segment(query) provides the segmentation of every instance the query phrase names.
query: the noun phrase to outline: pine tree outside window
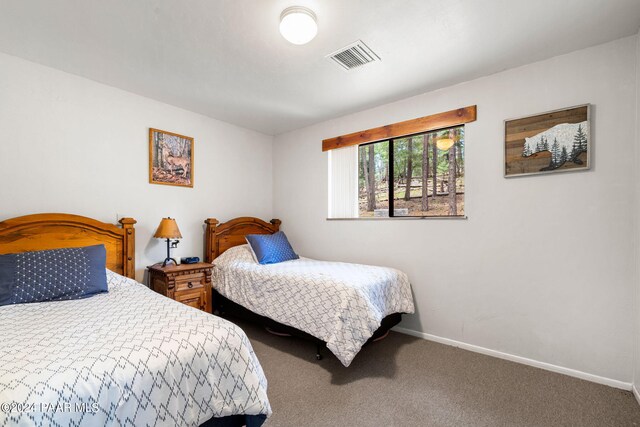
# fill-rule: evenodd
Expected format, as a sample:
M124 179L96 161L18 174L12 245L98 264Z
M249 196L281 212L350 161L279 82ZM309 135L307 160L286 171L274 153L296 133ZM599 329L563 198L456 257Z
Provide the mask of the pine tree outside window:
M464 137L464 126L447 129L363 145L358 148L358 217L455 217L464 216L464 192L465 188L464 157L465 152ZM453 138L453 145L445 150L438 148L438 141L442 138Z
M328 152L329 189L328 194L328 219L374 218L465 218L465 124L476 121L477 106L469 106L326 139L322 140L322 150ZM541 150L546 141L540 141Z

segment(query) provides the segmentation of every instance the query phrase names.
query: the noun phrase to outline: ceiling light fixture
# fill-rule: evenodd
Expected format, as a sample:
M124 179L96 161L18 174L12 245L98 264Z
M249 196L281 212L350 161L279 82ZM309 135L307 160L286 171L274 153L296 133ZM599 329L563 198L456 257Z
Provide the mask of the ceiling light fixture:
M436 140L436 145L440 150L445 151L449 150L453 145L454 144L454 140L450 138L441 138Z
M285 39L293 44L302 45L311 41L317 34L318 28L315 15L313 11L307 8L299 6L293 6L284 9L280 17L280 32Z

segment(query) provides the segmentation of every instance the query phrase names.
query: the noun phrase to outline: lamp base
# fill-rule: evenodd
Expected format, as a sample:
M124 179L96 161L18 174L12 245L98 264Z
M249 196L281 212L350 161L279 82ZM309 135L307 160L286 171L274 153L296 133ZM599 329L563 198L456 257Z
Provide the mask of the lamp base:
M168 257L167 257L162 264L162 267L165 267L168 263L173 262L174 265L178 265L175 259Z
M173 261L174 265L178 265L175 259L171 258L170 255L170 244L171 242L169 238L166 239L167 251L167 256L164 261L162 265L162 267L165 267L166 266L168 262ZM173 242L177 245L177 243L178 241Z

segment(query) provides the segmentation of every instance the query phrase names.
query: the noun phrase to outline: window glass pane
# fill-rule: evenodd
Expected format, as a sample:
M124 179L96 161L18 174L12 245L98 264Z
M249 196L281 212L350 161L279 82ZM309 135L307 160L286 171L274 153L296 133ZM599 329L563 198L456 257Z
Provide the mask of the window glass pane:
M359 217L388 217L388 204L389 160L389 140L371 144L363 145L359 147L359 171L358 178L359 200Z
M389 184L393 189L393 217L408 216L464 216L465 170L465 149L464 126L447 129L393 140L364 145L358 147L358 217L389 217Z
M464 126L393 140L393 162L394 216L464 216Z

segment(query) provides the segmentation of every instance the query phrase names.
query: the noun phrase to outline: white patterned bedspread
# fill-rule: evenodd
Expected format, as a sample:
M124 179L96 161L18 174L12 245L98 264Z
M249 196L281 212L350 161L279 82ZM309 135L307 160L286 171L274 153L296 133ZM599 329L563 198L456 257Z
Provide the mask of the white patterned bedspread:
M0 306L0 426L196 426L210 418L238 414L271 414L266 392L267 381L244 331L228 321L181 304L155 293L136 281L108 272L109 292L78 300ZM8 411L11 402L16 404Z
M346 263L321 261L304 258L268 265L260 265L254 259L247 244L230 248L215 260L213 274L216 290L229 299L256 313L270 318L283 324L294 327L326 342L328 347L345 366L349 366L363 345L380 326L383 318L392 313L414 313L414 306L411 289L407 274L391 268Z

